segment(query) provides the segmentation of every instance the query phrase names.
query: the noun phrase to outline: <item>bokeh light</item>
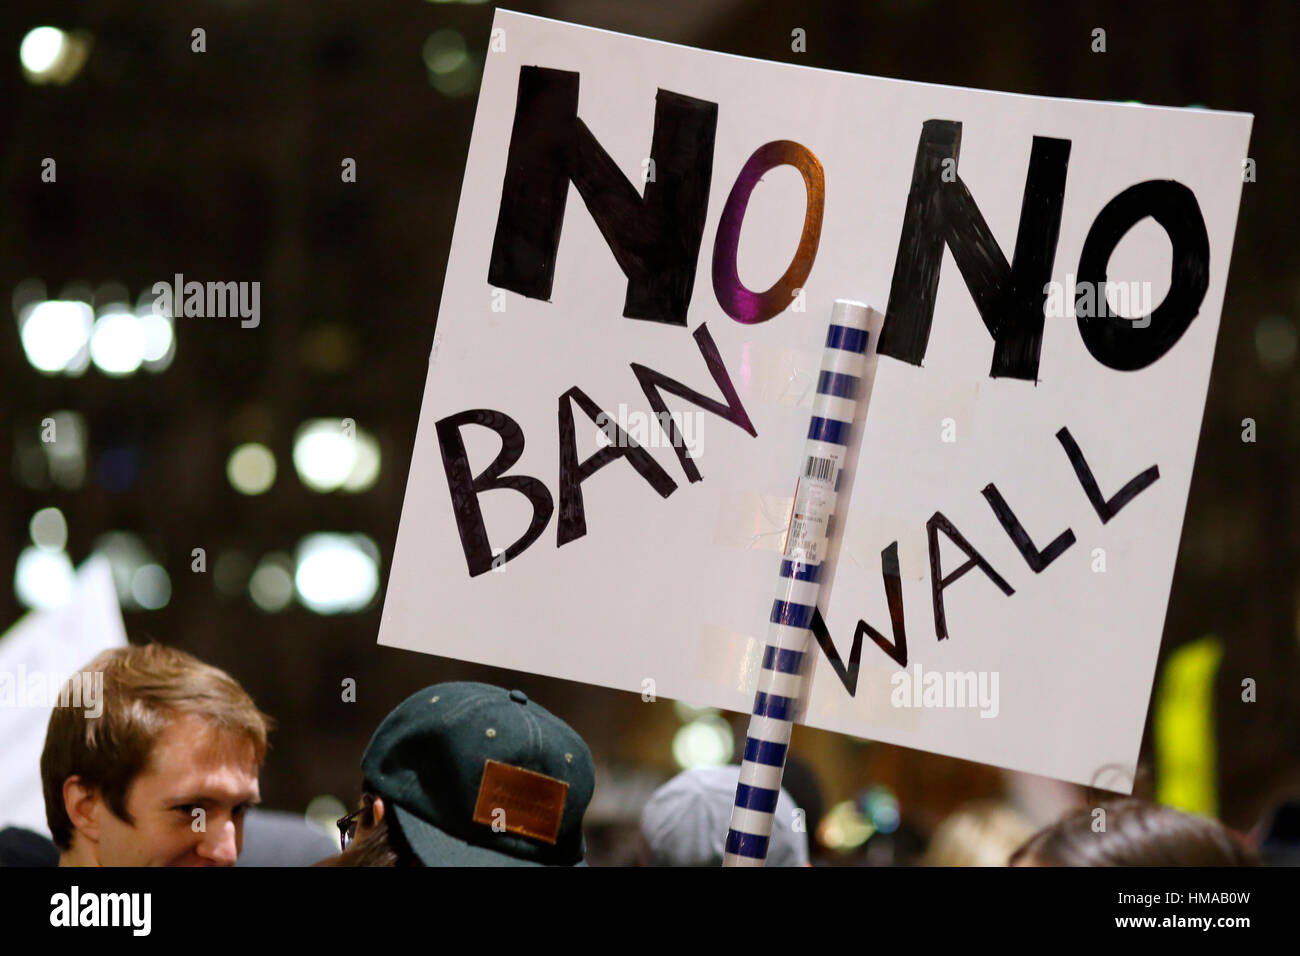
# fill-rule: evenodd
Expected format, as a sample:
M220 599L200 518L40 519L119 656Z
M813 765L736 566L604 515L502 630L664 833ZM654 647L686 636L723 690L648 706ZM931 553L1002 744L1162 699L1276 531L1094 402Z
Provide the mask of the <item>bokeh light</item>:
M131 581L131 593L134 601L142 610L156 610L166 606L170 598L171 588L169 576L163 567L157 564L149 564L139 568L133 573Z
M176 343L172 318L145 311L137 313L144 339L143 363L146 370L156 374L167 369L175 357Z
M684 769L696 767L725 765L730 761L734 750L734 735L730 725L722 716L710 715L698 718L678 729L672 741L672 751L675 762Z
M90 52L91 36L83 31L66 32L53 26L38 26L29 31L19 45L19 59L25 78L32 84L66 84L74 78L83 66Z
M89 344L91 358L98 369L105 374L114 377L122 377L134 374L145 360L146 348L145 327L137 316L122 305L114 305L105 309L94 324Z
M876 831L874 824L862 813L854 801L848 800L836 804L827 812L819 826L817 835L819 842L832 849L842 852L848 852L864 844Z
M339 832L335 822L341 817L349 812L343 802L334 796L326 794L315 796L309 801L304 814L304 821L314 828L332 837L337 845Z
M333 614L361 610L371 602L378 590L378 550L371 540L360 534L349 535L323 532L309 535L300 542L297 553L297 566L294 581L300 601L312 611L322 614Z
M67 523L62 513L57 507L46 507L36 512L29 523L29 531L32 542L42 550L58 552L65 548L67 540Z
M55 411L41 422L40 434L41 447L44 451L49 476L55 485L66 490L75 490L81 487L85 479L88 430L84 417L80 413L70 410Z
M50 551L36 546L29 546L21 552L16 565L14 579L15 595L24 606L34 609L48 609L60 607L68 603L72 593L75 575L72 564L66 553Z
M347 431L343 419L317 419L303 423L296 436L293 451L293 461L300 480L314 491L327 492L340 488L349 475L355 463L355 437Z
M40 75L47 73L53 68L63 54L67 43L67 35L61 30L47 25L31 29L20 43L20 60L24 69L33 74Z
M441 93L450 97L462 96L473 90L479 78L479 68L467 49L464 38L460 32L450 29L444 29L431 34L426 40L422 48L422 57L431 84Z
M249 496L264 494L273 484L276 476L276 463L274 455L266 446L256 443L247 443L236 448L231 454L227 463L227 478L236 491Z
M367 490L373 486L379 475L381 466L381 458L378 442L367 432L358 429L356 439L354 465L341 486L344 491L358 493Z
M294 581L292 573L292 562L288 555L278 552L265 556L249 578L249 595L255 605L261 610L272 613L282 611L292 602L294 593Z
M867 818L877 832L888 834L896 831L901 821L901 816L898 800L891 790L883 786L874 786L868 790L863 801L863 809Z
M1282 315L1269 315L1259 320L1255 326L1254 342L1258 361L1264 368L1274 371L1280 371L1290 367L1294 362L1297 349L1297 331L1294 323L1289 317Z
M38 370L50 374L62 372L89 340L93 323L93 311L85 301L48 300L35 303L25 308L19 318L21 341L29 363Z
M301 481L312 490L323 493L339 490L354 492L364 491L373 485L379 473L381 463L379 447L373 436L350 419L322 419L305 421L296 434L293 450L294 467Z
M111 531L98 536L91 551L102 555L108 560L119 602L123 610L154 610L166 605L170 598L171 589L169 577L139 535L128 531Z

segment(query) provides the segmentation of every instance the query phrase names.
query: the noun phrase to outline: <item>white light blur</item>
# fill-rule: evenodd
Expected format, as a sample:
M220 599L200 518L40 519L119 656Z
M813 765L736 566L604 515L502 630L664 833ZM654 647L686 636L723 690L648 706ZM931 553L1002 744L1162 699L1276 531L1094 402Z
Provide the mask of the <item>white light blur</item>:
M29 31L21 42L19 55L23 68L35 76L43 76L52 70L64 54L68 40L64 31L48 26L40 26Z
M77 378L82 376L92 363L88 341L68 362L62 371L66 376Z
M146 343L144 326L134 314L122 307L111 307L95 321L90 340L90 356L94 363L104 374L117 377L130 375L137 371L145 359Z
M378 442L367 432L358 428L355 440L355 456L353 468L342 485L343 490L353 493L363 492L373 486L381 470L381 457Z
M20 43L19 58L25 78L33 84L67 84L77 75L88 59L93 38L87 31L77 30L69 33L51 26L39 26L29 31Z
M727 721L719 716L699 718L679 729L673 737L672 751L675 762L684 769L706 766L719 766L727 764L731 759L734 747L733 731Z
M300 480L310 488L319 492L332 491L341 487L351 474L356 462L356 438L345 431L341 419L316 419L304 423L299 429L294 442L293 461Z
M46 440L46 431L42 428L40 446L46 457L50 477L59 488L74 490L80 487L84 479L86 462L85 455L88 433L84 417L76 411L62 410L53 412L49 417L53 420L53 429L49 436L50 440Z
M274 454L264 445L256 443L247 443L236 448L230 455L227 465L227 478L234 489L244 495L258 495L267 491L274 483L277 471Z
M57 507L47 507L35 512L29 524L29 531L31 539L38 548L46 551L59 552L64 549L67 539L67 526L65 518Z
M362 492L374 485L381 468L381 456L378 443L372 435L349 419L322 419L305 421L296 434L293 449L293 462L300 480L314 491L325 493L341 489L350 492Z
M72 564L66 553L48 551L35 546L29 546L22 551L16 564L14 580L15 593L21 604L33 609L50 609L66 605L71 597L75 575Z
M149 564L137 569L131 577L131 593L135 603L144 610L156 610L166 606L171 596L170 580L165 569L157 564Z
M249 594L255 605L265 612L277 612L286 608L292 600L294 591L294 582L290 571L291 563L288 556L277 553L264 557L249 579Z
M169 367L175 355L176 345L173 322L170 317L156 314L148 307L137 312L144 338L143 364L148 371L158 373Z
M20 317L20 335L25 353L32 366L42 372L55 373L62 371L88 342L93 324L93 312L86 302L66 300L48 300L32 304Z
M331 795L318 795L310 800L304 813L304 821L314 828L333 837L337 845L339 832L336 823L339 818L348 813L349 809L338 798Z
M297 550L297 568L294 581L300 601L312 611L322 614L333 614L361 610L369 604L378 590L379 579L375 545L363 536L331 533L316 533L303 538Z
M128 531L108 531L98 536L92 547L92 553L101 554L108 560L119 602L124 609L135 610L145 607L136 599L135 586L137 572L156 562L143 540L138 534Z

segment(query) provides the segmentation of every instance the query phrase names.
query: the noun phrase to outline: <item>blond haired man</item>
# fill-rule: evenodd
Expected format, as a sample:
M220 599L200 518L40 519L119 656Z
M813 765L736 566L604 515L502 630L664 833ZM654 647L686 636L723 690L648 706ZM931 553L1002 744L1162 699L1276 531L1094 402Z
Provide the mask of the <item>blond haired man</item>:
M84 709L56 707L49 722L41 766L47 821L63 866L232 866L241 850L245 813L259 801L258 775L266 753L269 721L239 684L224 672L174 648L151 644L118 648L100 654L82 671L103 675L103 714L89 717Z

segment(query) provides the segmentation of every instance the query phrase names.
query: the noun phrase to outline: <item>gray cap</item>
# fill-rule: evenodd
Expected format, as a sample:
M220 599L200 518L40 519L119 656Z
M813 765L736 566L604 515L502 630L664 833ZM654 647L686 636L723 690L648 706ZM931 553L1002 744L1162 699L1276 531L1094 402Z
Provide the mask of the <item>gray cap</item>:
M659 866L721 866L739 776L740 766L693 768L680 773L656 790L644 808L641 828L648 850L649 864ZM808 842L802 813L798 813L793 799L783 788L777 802L767 860L768 866L803 866L809 861ZM799 830L794 830L797 818Z

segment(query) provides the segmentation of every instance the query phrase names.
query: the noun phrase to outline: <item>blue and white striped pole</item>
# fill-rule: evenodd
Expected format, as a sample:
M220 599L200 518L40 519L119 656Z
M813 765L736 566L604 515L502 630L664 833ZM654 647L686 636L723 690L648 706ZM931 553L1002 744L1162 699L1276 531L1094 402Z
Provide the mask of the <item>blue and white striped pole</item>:
M868 336L868 308L859 302L835 300L780 569L753 709L746 739L733 811L725 846L723 866L764 866L792 728L804 701L805 682L811 671L809 653L813 647L810 626L819 595L821 566L826 556L828 522L835 508L841 474L861 392Z

